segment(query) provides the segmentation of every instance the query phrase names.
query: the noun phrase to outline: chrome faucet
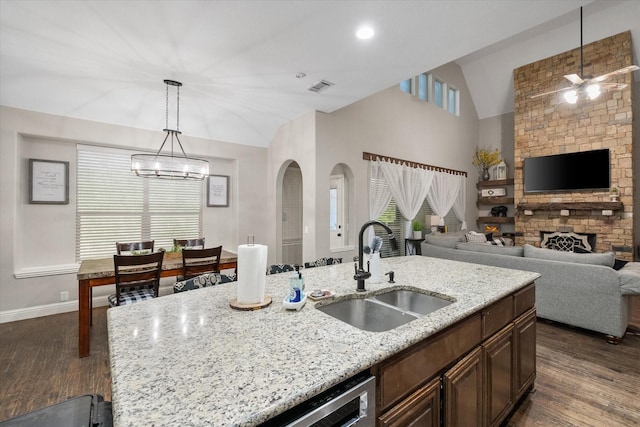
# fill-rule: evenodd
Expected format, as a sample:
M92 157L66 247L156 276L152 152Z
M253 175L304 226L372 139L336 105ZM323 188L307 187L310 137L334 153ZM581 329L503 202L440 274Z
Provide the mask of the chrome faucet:
M364 283L366 279L370 278L371 274L368 267L366 272L364 271L363 264L363 239L364 231L370 226L376 224L382 226L387 231L389 240L392 250L398 250L398 243L391 229L385 224L376 220L372 220L365 223L362 227L359 234L359 243L357 263L354 264L355 271L354 280L357 280L357 291L362 292L366 291Z

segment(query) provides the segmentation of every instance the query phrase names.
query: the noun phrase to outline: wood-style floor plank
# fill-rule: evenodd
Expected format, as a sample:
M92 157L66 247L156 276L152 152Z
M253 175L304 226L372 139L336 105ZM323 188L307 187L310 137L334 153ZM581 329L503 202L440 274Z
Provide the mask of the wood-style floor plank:
M578 427L635 427L640 426L640 335L628 334L620 345L607 344L602 335L539 320L537 338L537 376L534 388L505 424L510 427L557 426ZM95 308L91 340L91 356L81 359L77 357L77 312L68 313L23 321L0 324L0 421L83 394L98 394L111 401L111 386L106 321L106 308Z
M6 419L66 400L72 397L87 394L101 394L107 401L111 400L111 383L106 321L106 307L94 309L90 356L82 359L78 358L78 313L74 312L0 324L0 420Z

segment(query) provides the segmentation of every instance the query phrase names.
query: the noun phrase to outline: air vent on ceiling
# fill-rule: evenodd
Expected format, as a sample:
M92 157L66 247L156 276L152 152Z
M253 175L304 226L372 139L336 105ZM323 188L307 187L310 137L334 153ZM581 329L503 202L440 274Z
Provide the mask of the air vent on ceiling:
M334 85L334 84L325 80L320 80L312 85L308 90L315 92L320 92Z

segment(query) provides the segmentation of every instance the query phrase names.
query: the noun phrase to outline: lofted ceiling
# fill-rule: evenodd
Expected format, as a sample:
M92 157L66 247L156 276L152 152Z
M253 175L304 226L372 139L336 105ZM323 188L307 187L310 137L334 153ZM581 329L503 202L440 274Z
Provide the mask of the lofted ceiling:
M584 38L586 43L631 29L638 59L640 24L640 3L635 0L586 0L322 1L239 1L170 0L156 1L66 1L4 0L0 2L0 105L144 129L161 130L165 127L165 79L180 80L180 129L185 135L263 147L268 146L278 126L313 110L332 112L417 74L456 60L462 68L480 119L513 111L512 74L513 68L580 46L579 6L584 6ZM376 35L370 40L358 40L354 34L362 23L373 26ZM335 85L319 93L311 92L308 88L323 78ZM296 73L305 73L307 77L297 78Z

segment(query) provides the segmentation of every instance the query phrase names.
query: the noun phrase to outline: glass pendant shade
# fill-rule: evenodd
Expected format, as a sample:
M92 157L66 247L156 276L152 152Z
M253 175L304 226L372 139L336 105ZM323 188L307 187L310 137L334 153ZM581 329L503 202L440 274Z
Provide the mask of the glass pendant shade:
M168 179L179 179L202 180L209 175L209 164L207 160L191 157L187 157L178 136L181 132L177 129L179 121L179 88L182 84L178 82L170 80L164 80L167 87L167 127L162 131L166 132L165 139L156 154L135 154L131 156L131 170L141 177L152 177ZM168 94L170 85L177 87L177 101L176 130L168 129ZM162 154L162 150L169 139L170 137L170 152L167 154ZM177 142L180 151L174 154L174 142Z

